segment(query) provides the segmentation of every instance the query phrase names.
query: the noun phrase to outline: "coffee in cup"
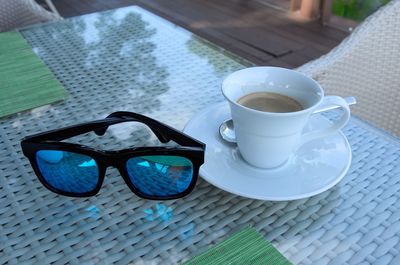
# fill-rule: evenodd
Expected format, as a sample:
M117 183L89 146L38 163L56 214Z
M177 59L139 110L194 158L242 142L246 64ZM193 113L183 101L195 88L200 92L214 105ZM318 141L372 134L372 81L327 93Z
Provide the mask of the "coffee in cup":
M237 102L239 104L252 109L260 111L282 113L299 111L303 109L302 105L299 102L292 98L278 93L266 92L255 92L257 93L252 93L244 96L240 98Z

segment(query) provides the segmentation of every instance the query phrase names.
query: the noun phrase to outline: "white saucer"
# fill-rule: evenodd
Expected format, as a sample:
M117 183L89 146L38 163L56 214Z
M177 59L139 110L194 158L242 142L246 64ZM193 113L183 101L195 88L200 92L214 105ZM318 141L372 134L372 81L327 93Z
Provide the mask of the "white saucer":
M334 134L329 137L311 141L300 147L284 166L276 169L260 169L252 166L245 162L241 156L236 145L225 142L219 134L219 127L222 122L230 118L229 106L225 101L206 109L199 113L186 125L184 132L193 137L207 144L205 162L200 169L200 176L210 183L219 188L238 195L255 199L274 201L281 201L294 200L313 196L329 189L339 182L347 172L351 163L351 148L345 136L340 132ZM310 121L305 130L330 125L330 121L318 113L311 116Z

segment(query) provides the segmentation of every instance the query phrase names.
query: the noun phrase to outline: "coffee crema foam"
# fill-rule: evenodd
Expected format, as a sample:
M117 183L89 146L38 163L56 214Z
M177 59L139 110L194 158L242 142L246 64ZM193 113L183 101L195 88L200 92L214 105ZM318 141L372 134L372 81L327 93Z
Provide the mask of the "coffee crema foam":
M277 93L271 92L257 92L255 93L248 94L240 98L237 102L239 104L252 109L265 112L286 113L299 111L304 109L302 105L296 100L288 96Z

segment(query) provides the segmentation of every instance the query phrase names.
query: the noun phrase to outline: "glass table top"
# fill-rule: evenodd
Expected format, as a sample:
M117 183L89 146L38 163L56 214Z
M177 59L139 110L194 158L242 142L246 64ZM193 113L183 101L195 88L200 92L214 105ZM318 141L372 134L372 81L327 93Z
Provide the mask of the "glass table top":
M233 71L243 68L243 64L250 65L237 57L231 56L220 48L213 46L185 30L138 7L129 7L106 12L87 15L35 28L22 32L35 51L53 71L56 76L71 93L71 100L76 101L77 92L80 98L90 96L81 103L89 107L93 101L105 100L109 103L102 112L94 111L95 117L87 116L86 119L103 117L113 110L120 109L135 111L168 121L168 117L161 118L169 105L174 104L173 108L181 117L175 121L171 120L172 125L182 128L182 121L190 117L202 107L197 103L200 98L207 98L211 103L223 100L219 87L224 76ZM177 97L184 90L185 97Z
M0 121L0 264L42 263L69 264L173 264L179 263L207 249L241 227L251 224L294 264L365 264L374 263L387 264L400 258L399 203L395 194L399 189L400 166L398 166L400 145L355 119L343 130L353 148L353 163L348 174L337 186L321 194L307 199L288 202L273 202L253 200L237 196L218 189L200 179L193 193L183 199L162 202L145 200L133 195L115 169L108 169L101 191L95 196L88 198L71 198L53 194L40 184L19 147L20 140L26 135L105 117L113 111L122 110L137 112L159 120L181 130L192 116L204 108L223 100L219 85L226 75L251 64L138 7L133 6L120 9L77 17L26 29L21 32L35 52L47 65L70 94L66 101L11 116ZM74 142L105 149L112 149L159 144L148 129L134 123L113 126L102 138L91 134L74 138ZM379 161L386 161L382 168Z

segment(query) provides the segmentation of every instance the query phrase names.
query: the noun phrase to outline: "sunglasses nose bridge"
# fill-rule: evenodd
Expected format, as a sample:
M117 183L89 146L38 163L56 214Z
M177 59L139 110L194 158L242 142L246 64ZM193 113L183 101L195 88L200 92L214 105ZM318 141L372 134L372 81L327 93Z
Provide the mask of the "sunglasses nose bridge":
M120 153L114 152L111 151L104 154L103 159L103 161L105 161L107 169L108 167L112 167L118 169L122 166L124 158Z

